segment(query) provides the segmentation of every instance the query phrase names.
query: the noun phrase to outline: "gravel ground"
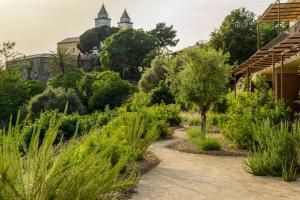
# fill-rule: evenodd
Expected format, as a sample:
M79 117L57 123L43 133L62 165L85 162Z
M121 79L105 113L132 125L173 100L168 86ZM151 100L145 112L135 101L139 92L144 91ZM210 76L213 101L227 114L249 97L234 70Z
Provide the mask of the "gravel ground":
M184 129L176 129L174 139L166 141L160 141L151 146L151 151L155 153L162 162L157 167L148 173L142 176L139 184L136 189L136 193L132 195L131 199L136 200L199 200L203 199L208 200L246 200L250 199L257 200L275 200L279 199L290 200L291 199L300 200L300 181L289 183L284 182L280 178L266 177L257 177L246 173L243 169L243 157L216 156L189 154L172 150L166 147L172 143L184 140Z

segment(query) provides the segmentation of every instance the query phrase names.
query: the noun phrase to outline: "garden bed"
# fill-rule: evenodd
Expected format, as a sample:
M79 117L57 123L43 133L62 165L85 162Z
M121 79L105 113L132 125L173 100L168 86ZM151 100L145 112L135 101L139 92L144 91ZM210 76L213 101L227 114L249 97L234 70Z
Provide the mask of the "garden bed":
M217 156L229 156L246 157L249 151L237 149L233 149L226 145L225 147L224 145L220 151L205 151L199 150L193 142L189 139L185 139L178 142L176 142L168 146L170 149L182 152L196 154L203 154Z

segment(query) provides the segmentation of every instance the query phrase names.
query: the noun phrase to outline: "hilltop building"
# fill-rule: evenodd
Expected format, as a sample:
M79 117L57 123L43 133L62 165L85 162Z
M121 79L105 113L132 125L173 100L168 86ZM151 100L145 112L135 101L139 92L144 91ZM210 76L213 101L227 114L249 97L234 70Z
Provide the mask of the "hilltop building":
M96 28L104 26L109 26L110 28L111 24L111 19L110 19L105 7L104 4L103 4L101 8L99 13L98 14L97 18L95 20L95 26Z
M133 22L132 24L131 19L128 14L126 8L120 19L120 22L118 24L119 28L122 29L132 29L133 27Z
M73 37L71 38L67 38L57 43L57 48L62 48L69 49L69 51L72 55L77 56L80 54L80 51L77 46L80 40L79 41L79 37ZM105 26L111 27L111 20L107 11L104 4L103 4L96 18L95 19L95 28L97 28ZM125 9L120 19L120 23L119 21L118 26L120 29L129 29L133 28L133 24L126 9Z

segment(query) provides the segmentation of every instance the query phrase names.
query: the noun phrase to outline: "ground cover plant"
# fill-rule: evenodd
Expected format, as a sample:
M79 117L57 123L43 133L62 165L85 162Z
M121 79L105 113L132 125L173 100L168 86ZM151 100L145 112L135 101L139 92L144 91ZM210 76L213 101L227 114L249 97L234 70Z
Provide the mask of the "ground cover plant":
M199 128L192 128L187 131L187 136L191 139L198 149L204 151L217 150L221 150L222 146L220 141L214 138L210 138L206 136L206 134L204 130Z
M297 179L299 171L300 151L300 125L299 121L292 124L283 122L279 125L274 125L269 119L263 122L257 123L253 129L254 140L255 142L255 146L252 151L245 163L245 167L246 171L255 175L262 176L280 176L286 181L294 181Z
M56 117L57 113L52 113L49 124L42 140L40 140L41 131L43 124L43 120L39 121L34 127L30 143L28 147L23 147L22 142L22 126L16 123L16 126L9 126L8 130L1 130L0 139L0 199L7 199L70 199L111 199L113 194L119 190L128 188L136 183L137 177L134 167L135 162L144 154L149 146L158 136L155 122L149 123L143 119L142 115L129 113L126 117L121 116L103 128L103 130L95 129L91 132L77 140L76 135L78 132L78 125L74 137L67 143L59 143L55 145L55 141L59 132L61 121L64 117Z

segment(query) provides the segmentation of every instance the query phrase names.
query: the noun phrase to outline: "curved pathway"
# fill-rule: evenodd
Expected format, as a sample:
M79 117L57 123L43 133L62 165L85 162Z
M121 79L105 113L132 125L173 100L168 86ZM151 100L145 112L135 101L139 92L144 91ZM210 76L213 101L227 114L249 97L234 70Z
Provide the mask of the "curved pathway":
M159 141L152 145L151 150L161 159L161 163L149 173L142 176L139 184L136 189L137 193L132 195L133 200L220 200L275 200L279 199L290 200L300 200L300 181L289 183L283 182L280 178L264 177L255 177L243 171L243 158L237 157L222 157L190 154L169 150L166 146L183 138L184 129L177 129L175 132L175 139L164 141Z

